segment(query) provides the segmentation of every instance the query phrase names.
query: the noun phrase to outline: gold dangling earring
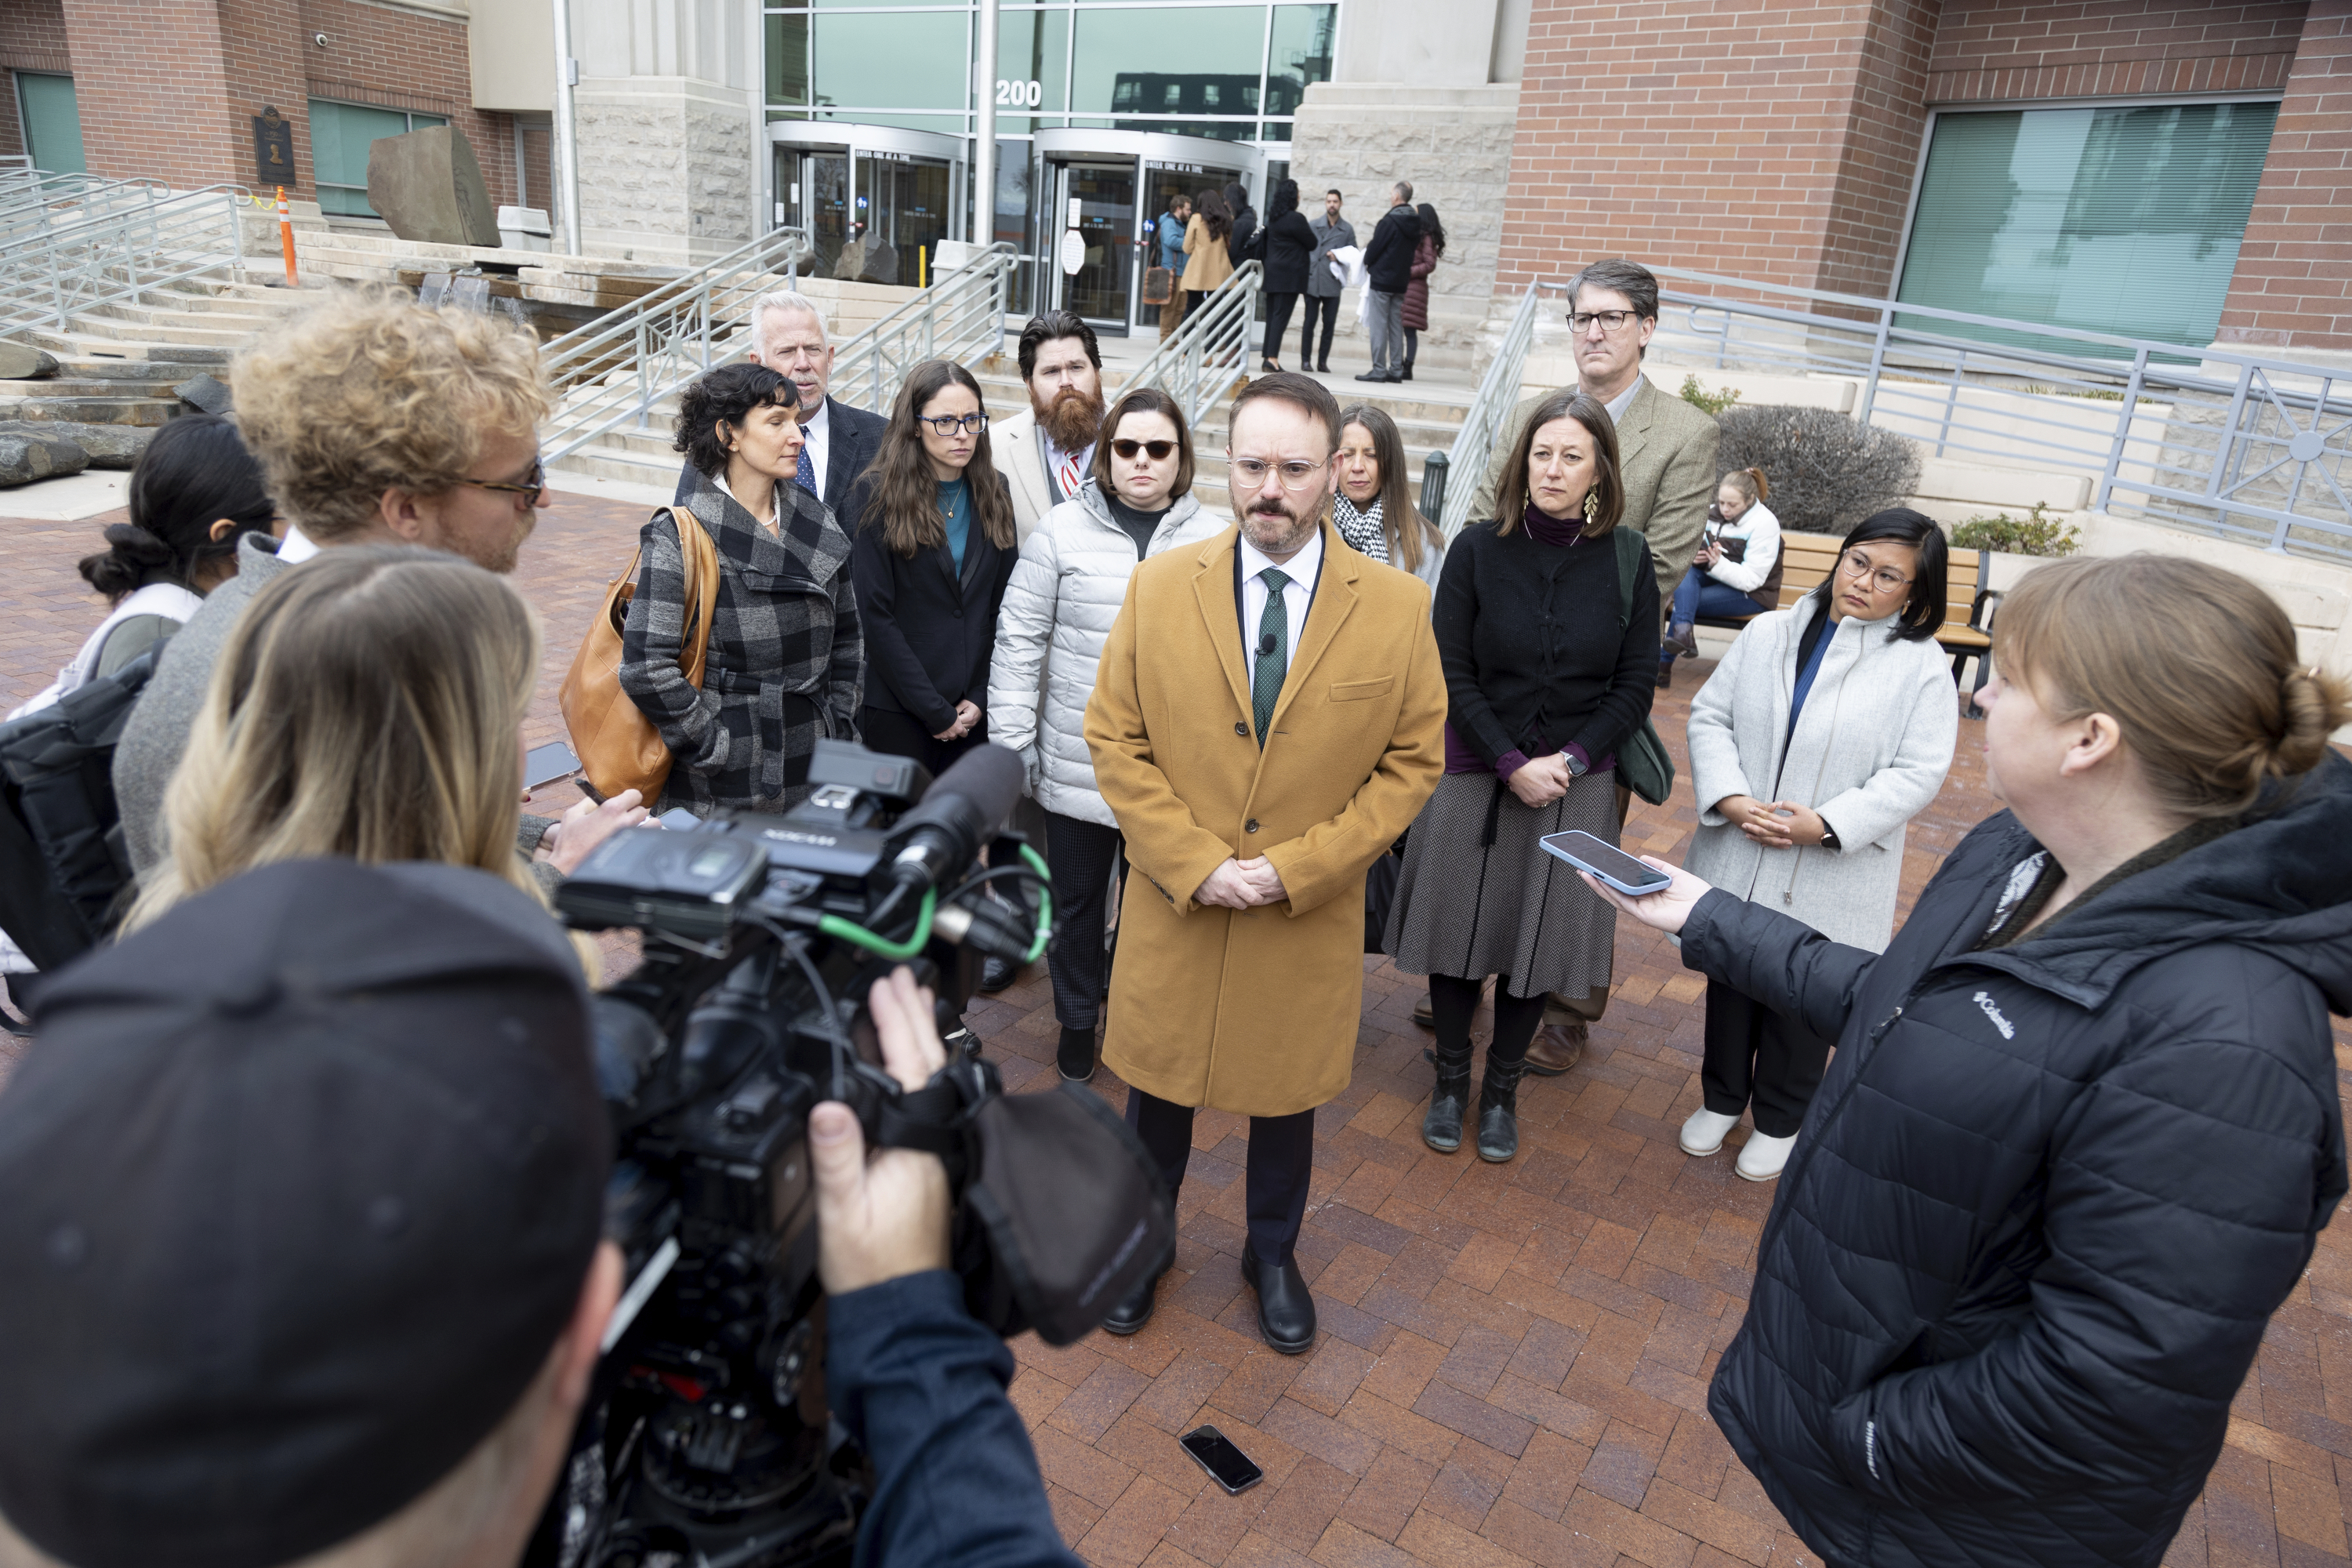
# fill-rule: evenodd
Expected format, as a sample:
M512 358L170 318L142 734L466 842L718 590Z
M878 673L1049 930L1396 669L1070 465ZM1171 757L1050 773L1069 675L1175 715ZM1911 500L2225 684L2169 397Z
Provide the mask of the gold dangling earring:
M1587 524L1595 520L1598 509L1596 487L1589 488L1583 501L1582 511Z

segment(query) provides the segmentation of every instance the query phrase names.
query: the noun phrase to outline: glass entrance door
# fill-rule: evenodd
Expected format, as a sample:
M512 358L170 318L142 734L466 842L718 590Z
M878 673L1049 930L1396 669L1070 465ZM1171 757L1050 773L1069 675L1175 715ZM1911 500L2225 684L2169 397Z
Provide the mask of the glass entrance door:
M853 270L846 256L835 263L835 276L868 282L909 286L927 281L939 242L950 237L951 172L948 162L898 153L859 152L856 156L856 197L860 228L854 244L862 245Z
M815 256L808 275L907 287L924 284L934 271L940 243L961 236L959 205L964 197L961 150L952 138L874 126L808 127L777 124L769 129L775 146L776 222L807 236Z
M832 277L850 236L853 211L849 187L850 160L845 153L810 153L783 145L776 151L775 184L780 227L796 229L807 236L816 254L813 275Z
M1076 203L1076 228L1086 249L1084 264L1075 275L1061 275L1057 261L1054 272L1062 279L1062 307L1078 313L1099 331L1126 336L1139 280L1136 236L1137 167L1131 160L1118 163L1062 164L1060 172L1055 246Z

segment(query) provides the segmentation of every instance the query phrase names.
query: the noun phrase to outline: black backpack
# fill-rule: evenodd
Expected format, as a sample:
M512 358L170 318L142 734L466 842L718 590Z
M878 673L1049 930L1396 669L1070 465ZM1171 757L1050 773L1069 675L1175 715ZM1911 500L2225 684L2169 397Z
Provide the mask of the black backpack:
M58 968L89 949L111 930L133 879L111 776L114 752L132 710L166 645L160 642L111 675L91 680L48 707L0 725L0 926L43 972Z

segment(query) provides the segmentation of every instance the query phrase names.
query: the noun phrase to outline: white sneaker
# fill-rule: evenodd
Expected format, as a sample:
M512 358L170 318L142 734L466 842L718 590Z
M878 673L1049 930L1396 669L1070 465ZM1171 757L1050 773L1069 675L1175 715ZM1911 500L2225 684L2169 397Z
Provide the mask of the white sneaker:
M1798 1136L1772 1137L1755 1133L1743 1147L1735 1166L1738 1175L1751 1181L1764 1182L1775 1179L1781 1173Z
M1706 1157L1719 1152L1728 1132L1739 1124L1739 1116L1716 1113L1702 1107L1689 1117L1683 1125L1679 1140L1681 1147L1685 1153L1695 1157Z

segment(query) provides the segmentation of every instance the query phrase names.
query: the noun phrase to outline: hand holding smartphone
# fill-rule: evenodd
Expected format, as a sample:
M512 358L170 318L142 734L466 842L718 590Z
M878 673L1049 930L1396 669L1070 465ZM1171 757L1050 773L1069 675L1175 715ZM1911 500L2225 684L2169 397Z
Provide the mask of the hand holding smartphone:
M1545 851L1596 877L1613 889L1631 897L1642 897L1663 890L1672 880L1668 874L1644 863L1580 829L1547 836L1538 841Z

